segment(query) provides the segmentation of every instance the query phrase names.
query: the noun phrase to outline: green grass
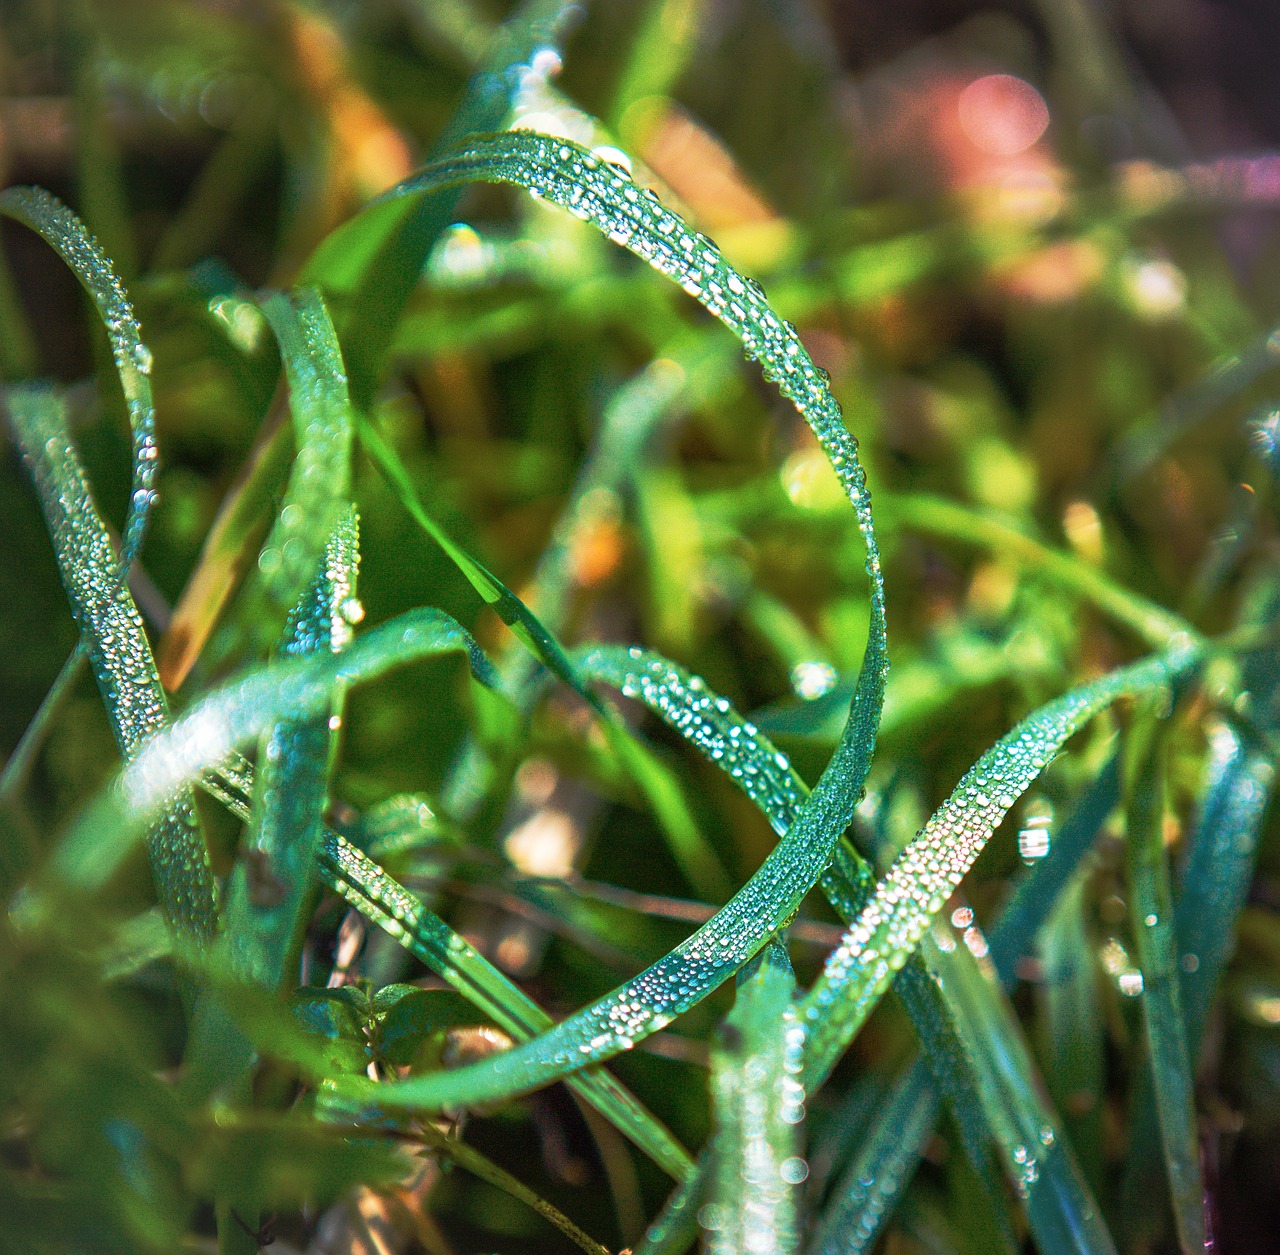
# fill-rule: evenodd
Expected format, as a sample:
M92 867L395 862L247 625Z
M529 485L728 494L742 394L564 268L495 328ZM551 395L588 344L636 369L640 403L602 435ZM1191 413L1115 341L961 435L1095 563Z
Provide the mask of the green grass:
M1109 165L1066 125L1078 113L1136 110L1114 46L1077 82L1070 23L1051 27L1043 73L1054 129L961 178L943 126L884 142L841 117L842 79L820 32L758 13L721 29L698 0L592 7L524 0L498 24L469 3L191 10L160 4L14 12L5 34L23 83L48 52L78 113L62 201L36 187L5 190L4 405L12 441L3 565L6 766L0 779L0 1251L521 1251L901 1252L1250 1250L1280 1123L1280 950L1269 807L1279 726L1271 261L1251 291L1227 267L1213 230L1224 199L1169 168ZM1035 79L1019 39L967 28L923 49L932 87L901 61L882 72L952 110L945 84L980 57ZM182 162L142 152L138 118L163 118ZM1009 173L1053 194L1039 206L1000 200Z

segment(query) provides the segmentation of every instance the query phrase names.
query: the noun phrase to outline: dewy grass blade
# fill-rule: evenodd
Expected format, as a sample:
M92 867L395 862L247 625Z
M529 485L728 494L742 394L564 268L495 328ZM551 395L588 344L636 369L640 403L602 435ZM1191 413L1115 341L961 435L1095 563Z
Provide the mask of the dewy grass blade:
M0 192L0 211L35 230L59 253L93 301L106 328L129 414L133 446L132 486L128 512L121 539L120 570L126 573L141 547L155 494L154 483L158 467L154 407L149 377L152 367L152 353L142 341L140 328L127 295L110 262L78 217L57 199L41 188L17 187Z
M74 619L79 627L115 737L126 762L135 761L146 743L168 723L167 699L158 681L142 623L127 587L119 578L117 558L106 528L97 512L68 430L63 403L53 392L37 388L14 388L8 392L8 404L17 438L39 494ZM171 924L198 939L210 939L216 929L217 891L206 848L189 793L178 784L152 810L148 847L158 899Z
M698 1232L697 1214L711 1174L711 1150L708 1146L702 1152L693 1170L668 1198L659 1214L650 1224L643 1237L635 1248L634 1255L682 1255L693 1244Z
M807 1165L801 1156L800 1127L804 1111L804 1092L799 1080L804 1031L796 1017L793 1001L795 979L784 945L775 938L739 975L736 1005L721 1026L712 1053L711 1087L715 1124L713 1157L715 1166L711 1199L702 1216L711 1255L746 1255L763 1250L783 1255L796 1249L798 1237L797 1187L808 1173Z
M264 736L251 827L227 887L225 925L234 971L270 989L296 982L296 969L308 904L316 883L316 863L322 838L332 741L342 714L343 692L335 687L328 710L307 720L288 719L272 727ZM322 652L338 653L349 644L358 566L358 525L353 507L348 507L330 536L319 572L289 617L280 653L284 657L303 657Z
M503 973L356 846L334 831L326 828L319 856L320 871L327 885L463 995L517 1040L527 1040L553 1026L551 1018ZM582 1097L678 1181L687 1179L692 1165L688 1155L667 1130L606 1070L589 1070L566 1081ZM253 767L235 754L202 778L202 786L245 822L251 818L250 799L255 792Z
M1213 996L1235 943L1235 926L1253 878L1260 828L1274 789L1275 767L1270 755L1228 725L1221 722L1210 729L1210 777L1199 820L1188 841L1186 857L1179 876L1179 892L1173 915L1179 955L1181 998L1188 1053L1193 1065L1198 1055Z
M1051 843L1050 852L1023 877L988 938L988 955L1006 992L1013 988L1018 959L1029 951L1040 926L1119 799L1119 758L1114 755L1104 770L1087 789ZM868 1136L859 1144L825 1208L821 1234L828 1235L820 1249L827 1255L842 1251L855 1255L870 1250L906 1187L933 1128L934 1119L914 1118L902 1117L901 1135L886 1139L877 1135L872 1122ZM917 1113L938 1108L930 1063L922 1055L900 1080L885 1104L894 1112Z
M823 973L804 1002L810 1037L806 1061L807 1083L812 1087L824 1080L898 970L1005 815L1072 734L1098 712L1122 697L1165 691L1174 676L1196 664L1201 654L1188 644L1168 654L1125 667L1047 704L1012 730L978 761L877 885L875 895L826 964Z
M256 582L251 585L229 641L223 639L219 653L227 654L243 641L254 655L270 646L313 575L350 493L353 422L344 369L333 326L323 302L315 290L306 290L286 296L275 292L266 299L262 307L277 337L289 387L296 451L282 506L258 558Z
M1131 929L1143 982L1142 1008L1162 1146L1180 1247L1186 1255L1204 1250L1206 1235L1193 1081L1182 1017L1171 889L1163 835L1165 769L1164 739L1159 730L1144 726L1132 735L1128 808L1128 858Z

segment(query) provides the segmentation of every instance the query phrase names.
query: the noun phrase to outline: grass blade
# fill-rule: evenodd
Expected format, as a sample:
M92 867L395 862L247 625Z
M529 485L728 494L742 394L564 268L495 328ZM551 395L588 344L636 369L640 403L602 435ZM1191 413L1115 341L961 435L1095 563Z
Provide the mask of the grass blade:
M322 838L335 720L341 720L343 690L335 687L328 710L308 720L287 719L264 734L251 828L227 887L225 926L235 971L271 989L294 982L307 905L316 885L316 863ZM346 615L354 595L358 563L358 524L350 506L330 537L319 573L290 616L281 650L283 657L304 657L323 651L338 653L351 641L351 630Z
M129 415L133 446L133 464L130 502L121 540L120 569L126 571L140 550L155 497L154 482L158 470L154 407L149 377L152 367L152 353L142 341L140 328L127 295L111 263L77 216L56 198L40 188L16 187L0 192L0 212L31 227L55 249L91 297L106 328Z
M806 998L806 1017L811 1030L806 1079L812 1086L823 1081L885 989L1010 808L1072 734L1097 713L1121 697L1164 691L1174 676L1196 664L1200 655L1192 648L1183 648L1125 667L1047 704L1012 730L978 761L877 885L875 895L826 964L822 976Z
M1136 734L1131 752L1127 850L1129 878L1131 931L1143 980L1142 1008L1162 1146L1180 1247L1186 1255L1204 1250L1206 1235L1193 1083L1182 1014L1170 880L1163 838L1165 759L1164 737L1149 727Z
M277 336L289 386L296 452L281 508L258 558L256 580L250 586L231 633L215 644L213 663L246 647L253 656L271 646L287 616L309 584L350 493L353 422L344 369L334 329L322 299L313 289L286 296L277 292L266 299L262 308Z
M118 561L106 528L98 514L68 430L64 404L54 392L35 387L10 389L7 398L15 434L40 498L66 592L124 761L133 763L168 720L167 702L133 598L118 577ZM190 794L178 784L176 797L172 790L153 809L147 843L158 900L172 926L199 939L210 940L217 927L217 888Z
M800 1124L804 1110L804 1092L798 1080L804 1032L794 1013L795 978L785 948L776 938L739 974L737 1002L720 1029L713 1052L711 1084L715 1118L713 1190L703 1222L708 1231L707 1249L715 1255L743 1255L764 1250L782 1255L797 1248L797 1187L808 1169L800 1154Z

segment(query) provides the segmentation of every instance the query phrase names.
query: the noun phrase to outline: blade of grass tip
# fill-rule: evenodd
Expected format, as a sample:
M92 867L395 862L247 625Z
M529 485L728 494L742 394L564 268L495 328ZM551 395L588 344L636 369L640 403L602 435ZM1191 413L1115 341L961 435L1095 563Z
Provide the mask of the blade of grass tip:
M557 1208L478 1151L463 1142L459 1136L447 1136L429 1124L422 1124L417 1132L430 1147L473 1175L521 1202L542 1216L588 1255L609 1255L608 1249L592 1239Z
M412 1108L480 1102L532 1089L627 1049L700 1001L748 961L795 910L822 872L861 795L875 741L887 667L883 584L869 496L856 446L823 374L814 366L794 329L773 312L759 287L730 268L710 240L695 234L625 173L569 142L531 133L510 133L473 142L463 153L422 171L387 196L413 196L474 179L518 184L588 220L680 284L732 330L809 423L846 491L866 545L870 593L868 644L844 735L792 828L738 894L682 944L637 977L565 1021L538 1040L454 1071L377 1086L376 1103ZM373 1098L372 1088L349 1078L333 1082L340 1090Z
M212 664L245 648L253 656L270 646L313 575L350 492L353 423L343 364L333 326L321 296L311 289L286 296L275 292L263 302L263 310L277 337L289 387L296 451L280 511L258 557L256 580L250 584L235 622L212 647Z
M343 345L357 407L368 408L376 390L387 350L407 300L440 233L452 223L462 192L426 199L416 203L384 204L332 232L316 249L301 271L300 282L319 285L339 307ZM569 0L524 0L498 32L484 62L468 82L460 102L432 149L433 156L447 153L471 133L494 130L504 124L526 76L554 73L561 65L558 50L581 9Z
M1170 880L1163 835L1166 739L1151 716L1133 732L1128 759L1127 851L1131 932L1143 981L1142 1006L1149 1065L1154 1079L1155 1105L1179 1244L1184 1253L1200 1252L1205 1248L1204 1193L1200 1169L1193 1083L1182 1016Z
M922 494L888 496L880 503L881 527L919 531L985 547L1087 600L1157 650L1166 648L1177 639L1199 639L1195 629L1179 616L1136 595L1077 558L1047 547L1000 519L944 499Z
M40 188L16 187L0 192L0 212L33 229L55 249L91 297L106 328L129 415L133 446L133 466L130 502L121 540L120 570L125 573L140 550L155 496L154 483L158 468L154 408L149 376L152 368L152 354L142 340L140 328L127 295L110 262L76 215L56 198Z
M120 750L126 762L135 760L148 740L167 723L167 701L157 678L141 620L126 586L119 579L116 556L106 528L97 512L71 438L61 397L44 388L13 388L7 394L9 413L17 439L41 500L62 579ZM217 925L217 889L189 791L181 793L156 809L147 842L158 899L168 921L198 939L211 939Z
M798 1079L804 1032L794 1011L795 978L784 946L775 938L739 973L736 1003L719 1030L712 1050L711 1087L715 1125L711 1197L700 1218L707 1233L707 1250L715 1255L744 1255L765 1250L782 1255L795 1250L798 1237L797 1187L809 1171L801 1154L800 1127L804 1111L804 1092Z
M824 971L804 1002L810 1034L805 1076L811 1087L823 1081L899 969L1006 814L1070 736L1097 713L1119 699L1166 691L1174 677L1197 665L1202 654L1187 641L1168 653L1119 669L1048 704L1016 726L977 762L877 885L875 895L824 966Z

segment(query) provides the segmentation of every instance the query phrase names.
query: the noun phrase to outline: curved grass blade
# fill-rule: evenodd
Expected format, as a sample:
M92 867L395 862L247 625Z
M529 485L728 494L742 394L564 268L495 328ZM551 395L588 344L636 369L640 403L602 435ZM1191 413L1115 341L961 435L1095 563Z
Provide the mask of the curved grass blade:
M1165 740L1159 732L1146 727L1133 737L1127 847L1131 931L1143 980L1142 1006L1158 1121L1179 1244L1185 1255L1204 1250L1206 1235L1193 1083L1181 1008L1171 889L1163 837L1165 758Z
M133 446L132 486L128 512L121 539L120 570L126 572L141 548L155 495L154 482L158 470L154 406L149 378L153 355L141 339L141 330L126 293L109 260L75 214L50 193L35 187L16 187L0 192L0 212L25 224L44 238L60 255L92 299L105 326L129 415Z
M251 584L234 628L215 648L215 662L245 646L254 655L269 647L311 580L350 492L353 425L345 373L334 329L322 299L313 289L286 295L274 293L263 302L263 310L277 337L289 387L296 451L282 506L258 558L256 581Z
M798 1234L796 1187L808 1171L800 1152L800 1125L804 1110L804 1092L799 1081L804 1032L794 1013L795 978L784 946L775 938L739 973L736 1005L721 1026L712 1053L711 1087L715 1120L713 1193L702 1219L708 1233L707 1250L715 1255L745 1255L763 1250L783 1255L796 1249Z
M858 1255L871 1249L909 1182L933 1128L934 1118L924 1119L926 1109L936 1112L938 1104L931 1065L922 1055L895 1086L893 1094L884 1100L884 1109L893 1111L895 1125L901 1115L901 1136L881 1136L874 1121L867 1121L871 1132L858 1146L826 1206L821 1229L825 1245L813 1249L832 1255L839 1250ZM1114 755L1102 773L1094 780L1052 842L1049 854L1025 874L990 934L988 955L1006 992L1013 987L1018 959L1029 950L1040 926L1119 798L1119 757Z
M108 532L96 509L68 429L63 402L54 392L41 388L13 388L7 397L14 430L41 500L63 583L118 744L126 762L136 761L144 746L168 721L167 704L139 616L127 587L118 578L117 559ZM189 791L168 794L154 810L148 848L159 903L172 926L199 939L208 940L217 928L217 889Z

